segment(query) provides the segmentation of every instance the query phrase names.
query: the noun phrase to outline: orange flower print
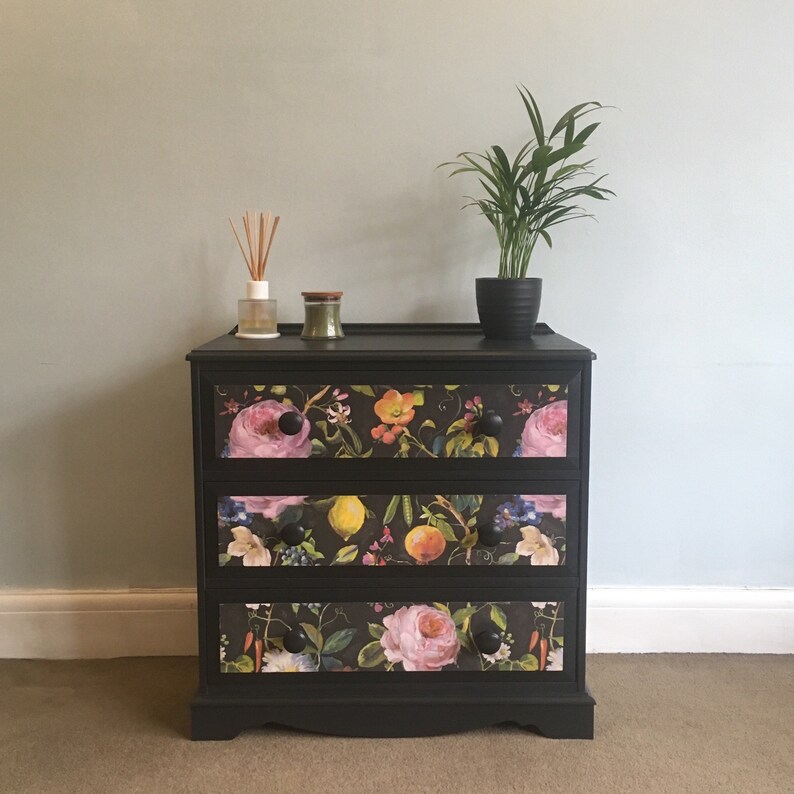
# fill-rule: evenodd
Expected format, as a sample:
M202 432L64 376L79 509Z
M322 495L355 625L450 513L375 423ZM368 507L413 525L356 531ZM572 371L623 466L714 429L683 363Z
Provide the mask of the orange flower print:
M408 393L400 394L396 389L390 389L384 394L382 398L375 403L374 408L375 412L381 421L388 425L406 425L414 418L415 412L413 407L414 401L413 393Z

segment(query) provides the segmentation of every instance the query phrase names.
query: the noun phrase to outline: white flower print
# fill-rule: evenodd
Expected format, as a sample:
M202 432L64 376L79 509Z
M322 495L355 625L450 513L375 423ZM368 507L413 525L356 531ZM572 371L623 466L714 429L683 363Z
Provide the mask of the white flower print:
M317 672L317 667L310 657L303 654L296 654L290 653L284 650L275 650L266 652L263 656L261 672L267 673L282 672Z
M243 566L269 566L271 562L271 553L264 545L261 539L246 527L239 526L230 528L235 540L228 545L227 554L236 557L243 557Z
M523 539L516 545L516 553L522 556L531 556L531 565L542 565L553 566L559 564L559 552L552 544L549 538L536 527L531 525L520 528Z
M510 648L507 644L503 642L498 650L492 654L483 654L483 657L491 663L497 663L509 659L510 655Z
M545 670L550 672L553 671L563 671L563 648L558 648L549 651Z

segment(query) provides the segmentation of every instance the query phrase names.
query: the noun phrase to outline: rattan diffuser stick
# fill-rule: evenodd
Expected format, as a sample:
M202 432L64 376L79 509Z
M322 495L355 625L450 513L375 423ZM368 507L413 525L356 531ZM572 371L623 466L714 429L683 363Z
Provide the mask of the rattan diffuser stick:
M276 230L280 220L280 216L276 216L271 226L272 213L268 211L266 218L263 212L254 213L253 221L248 210L243 216L243 224L249 251L247 253L233 221L229 219L234 235L247 266L252 281L263 281L269 256Z

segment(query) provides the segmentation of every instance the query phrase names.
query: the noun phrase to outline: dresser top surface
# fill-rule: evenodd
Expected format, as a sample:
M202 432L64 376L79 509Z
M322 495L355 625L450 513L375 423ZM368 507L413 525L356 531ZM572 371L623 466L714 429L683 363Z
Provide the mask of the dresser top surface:
M528 340L489 340L484 338L478 324L419 323L415 324L348 324L344 325L345 339L329 341L303 340L300 335L303 326L296 324L279 325L280 338L269 340L238 339L233 333L224 334L191 351L186 358L191 361L238 361L243 362L297 360L313 361L320 360L338 361L376 359L380 361L421 358L427 360L470 359L535 360L540 361L563 360L593 360L596 356L590 349L554 332L545 324L538 324L534 336Z

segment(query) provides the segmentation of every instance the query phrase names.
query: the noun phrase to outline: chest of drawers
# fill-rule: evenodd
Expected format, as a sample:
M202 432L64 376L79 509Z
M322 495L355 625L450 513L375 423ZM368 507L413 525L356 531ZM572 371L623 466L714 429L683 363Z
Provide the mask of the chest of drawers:
M591 351L541 326L530 342L485 341L476 325L347 325L345 339L331 342L302 342L298 327L283 327L281 339L255 342L225 335L190 352L193 403L200 658L200 688L192 703L192 736L197 739L230 739L245 728L276 724L340 735L381 736L428 735L511 721L551 737L591 738L594 702L585 684L586 543Z

